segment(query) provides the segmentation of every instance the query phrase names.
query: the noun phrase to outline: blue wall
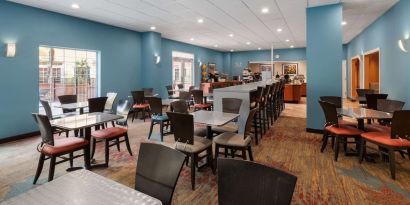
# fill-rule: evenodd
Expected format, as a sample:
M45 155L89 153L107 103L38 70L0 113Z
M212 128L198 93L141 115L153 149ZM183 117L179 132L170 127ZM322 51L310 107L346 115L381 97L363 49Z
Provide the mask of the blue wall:
M139 33L97 23L20 5L1 1L0 6L0 68L3 72L0 76L0 92L2 96L0 102L0 138L8 137L38 130L30 113L38 112L39 101L38 78L38 68L39 60L38 55L39 45L48 45L52 46L87 49L100 51L101 59L101 95L109 91L115 91L119 93L119 97L123 98L127 96L131 88L138 87L141 56L141 38ZM5 42L16 42L17 50L15 58L4 58L4 46Z
M351 64L351 58L355 56L360 55L374 49L380 48L380 52L381 56L380 60L381 72L381 92L389 94L389 98L404 101L406 102L405 108L410 109L410 93L408 89L410 86L410 53L403 53L398 46L398 40L410 35L410 0L402 0L393 7L381 17L367 28L359 35L348 44L348 62L349 67L348 72L348 93L351 94L351 84L350 79L351 74L350 70ZM361 75L363 75L363 66L361 66ZM407 44L410 44L409 39Z
M307 68L307 78L309 79L309 83L307 87L307 128L314 129L323 129L324 121L324 116L322 111L318 102L319 97L324 95L341 96L342 92L342 71L341 73L343 55L341 22L342 22L342 4L335 4L326 6L307 8Z

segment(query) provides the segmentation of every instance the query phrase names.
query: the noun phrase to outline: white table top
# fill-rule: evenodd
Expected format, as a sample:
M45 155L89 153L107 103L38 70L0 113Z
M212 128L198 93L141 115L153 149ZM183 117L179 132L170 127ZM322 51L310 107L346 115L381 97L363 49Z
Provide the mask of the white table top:
M76 103L63 104L57 105L55 107L59 108L68 109L76 109L88 107L88 102L78 102Z
M386 112L364 108L341 108L343 109L338 109L338 111L341 115L357 119L391 119L393 116L393 114Z
M239 117L239 114L226 113L215 111L207 111L202 110L191 113L194 117L194 122L196 123L205 124L211 126L221 126L226 124Z
M269 85L276 82L275 80L269 80L267 81L262 81L245 84L233 86L222 88L214 89L214 93L221 92L248 92L252 91L257 90L257 87L260 86L264 87L265 86L268 84Z
M109 205L120 204L135 204L158 205L162 204L159 200L109 179L86 170L78 170L62 176L50 182L46 183L1 203L1 205L53 205L57 204L62 205L100 205L105 204Z
M104 123L124 118L123 117L123 116L105 113L87 113L87 114L68 116L53 120L49 123L53 126L67 130L72 130L95 126Z

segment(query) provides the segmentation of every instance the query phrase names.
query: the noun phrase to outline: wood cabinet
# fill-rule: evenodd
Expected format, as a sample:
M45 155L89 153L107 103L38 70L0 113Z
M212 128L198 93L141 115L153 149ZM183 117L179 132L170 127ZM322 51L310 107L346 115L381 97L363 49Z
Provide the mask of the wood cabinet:
M239 85L243 83L240 81L224 81L226 82L222 82L206 83L201 83L201 88L204 92L205 93L213 93L213 89L222 88L232 86Z
M307 95L307 84L306 83L302 83L301 86L301 95L302 97L306 97Z
M293 102L298 103L300 101L301 97L301 84L287 84L285 85L284 96L284 101L287 102Z

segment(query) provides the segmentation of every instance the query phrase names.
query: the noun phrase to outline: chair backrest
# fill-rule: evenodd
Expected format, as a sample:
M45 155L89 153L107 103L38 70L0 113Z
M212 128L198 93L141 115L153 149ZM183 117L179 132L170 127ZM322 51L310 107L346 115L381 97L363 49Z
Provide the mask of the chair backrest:
M189 91L191 91L195 89L195 86L189 86Z
M286 172L250 161L218 158L217 164L218 172L218 205L239 205L256 204L254 205L290 204L291 202L297 179L297 177Z
M250 95L249 100L250 98L250 109L252 109L258 106L258 95L257 90L252 90L254 91L251 91L249 95Z
M179 99L184 100L186 101L191 99L191 95L190 92L184 91L179 91Z
M195 104L203 104L203 92L204 91L195 89L190 92L192 93L194 100Z
M356 90L358 97L365 97L366 94L370 94L374 93L374 91L370 89L356 89Z
M377 110L387 112L392 113L395 111L397 111L402 110L405 104L405 102L393 100L383 99L378 99L377 102Z
M124 125L122 126L127 126L127 122L131 107L131 103L127 100L119 100L116 110L116 114L119 115L123 116L123 119L117 120L117 124Z
M166 88L168 95L169 96L175 95L174 94L173 90L172 92L173 88L172 85L167 85Z
M270 93L273 99L275 96L275 95L278 83L272 83L272 87L271 88Z
M52 145L54 145L54 141L53 132L52 126L51 126L49 118L45 115L37 114L39 113L36 113L32 114L36 123L37 123L39 127L40 133L42 139L42 143Z
M58 96L58 98L61 104L65 104L76 103L77 101L77 95L60 95L62 96Z
M410 110L398 110L400 111L395 111L393 115L391 131L391 138L400 138L398 137L408 140L410 140Z
M179 101L175 101L170 104L171 107L174 112L183 113L188 114L189 113L188 108L187 102L184 100L177 100Z
M162 99L158 97L148 97L146 98L150 106L151 113L154 115L162 115Z
M372 109L377 110L377 100L380 99L387 99L388 95L389 94L370 94L366 93L365 95L367 104L367 108L370 109Z
M336 108L342 108L342 98L338 96L320 96L320 100L323 101L334 104L335 106L336 104Z
M181 143L185 143L193 145L194 128L194 124L193 115L181 113L173 112L167 112L167 116L169 117L174 135L175 141Z
M263 97L264 88L259 86L257 88L257 98L258 102L262 102L261 101Z
M271 87L273 86L270 85L266 85L264 90L263 91L263 96L262 101L265 106L268 100L269 95Z
M113 110L113 106L117 96L117 93L113 92L108 92L106 96L107 96L107 99L104 110L111 111Z
M144 93L144 96L153 96L154 92L154 89L152 88L144 88L142 89Z
M186 157L184 154L176 150L159 144L145 143L141 143L136 170L135 185L135 189L148 195L158 199L165 205L171 205L173 193Z
M178 89L183 89L184 87L184 85L182 84L177 84Z
M145 103L144 92L145 91L131 91L132 96L133 98L134 104L143 104Z
M40 100L40 102L42 105L45 111L46 115L50 120L53 119L53 116L51 108L48 101Z
M232 98L222 98L222 112L228 113L239 114L240 108L242 103L242 99Z
M108 98L109 97L97 97L95 98L89 98L88 101L89 113L98 112L104 112L105 105Z
M325 116L326 122L325 126L334 125L338 126L338 122L337 109L335 104L319 100L319 102L321 106Z
M252 127L252 123L254 118L254 116L258 109L258 107L256 107L249 111L249 112L246 122L244 131L243 135L244 133L244 139L248 136L250 135Z

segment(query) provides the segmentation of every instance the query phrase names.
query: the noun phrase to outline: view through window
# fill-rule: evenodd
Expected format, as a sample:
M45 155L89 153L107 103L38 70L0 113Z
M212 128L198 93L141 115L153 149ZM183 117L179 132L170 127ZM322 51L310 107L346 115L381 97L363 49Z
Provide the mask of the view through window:
M88 98L97 97L97 51L63 48L40 46L39 49L39 91L40 99L47 101L52 105L59 102L58 100L58 96L63 95L77 95L78 102L87 101Z
M189 89L189 86L194 85L194 55L189 53L175 52L176 51L172 52L172 56L173 78L173 84L183 84L185 89Z

